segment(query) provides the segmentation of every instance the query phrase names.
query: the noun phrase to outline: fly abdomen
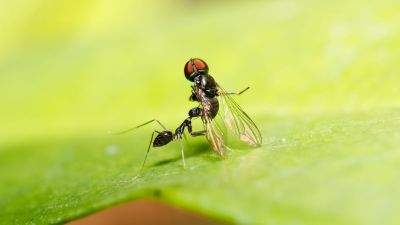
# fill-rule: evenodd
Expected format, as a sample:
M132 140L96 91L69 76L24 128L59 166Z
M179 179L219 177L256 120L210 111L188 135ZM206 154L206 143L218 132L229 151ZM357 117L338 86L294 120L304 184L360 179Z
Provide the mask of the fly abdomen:
M215 118L216 114L217 115L219 108L219 103L217 97L212 97L214 98L205 98L203 104L203 109L207 115L211 118Z

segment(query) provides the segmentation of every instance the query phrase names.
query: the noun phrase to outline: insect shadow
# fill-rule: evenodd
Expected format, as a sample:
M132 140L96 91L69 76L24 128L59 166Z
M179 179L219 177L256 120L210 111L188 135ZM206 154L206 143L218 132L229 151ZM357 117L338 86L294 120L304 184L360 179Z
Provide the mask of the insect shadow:
M208 143L202 143L198 142L200 143L192 143L188 146L186 146L185 151L185 158L190 158L192 157L204 155L206 158L208 154L209 155L210 151L209 153L210 145L209 147ZM155 166L155 167L160 166L171 163L179 161L181 161L181 156L176 156L176 157L159 161L152 164L150 167ZM220 160L222 158L220 157L215 157L216 160ZM216 154L211 154L214 155Z

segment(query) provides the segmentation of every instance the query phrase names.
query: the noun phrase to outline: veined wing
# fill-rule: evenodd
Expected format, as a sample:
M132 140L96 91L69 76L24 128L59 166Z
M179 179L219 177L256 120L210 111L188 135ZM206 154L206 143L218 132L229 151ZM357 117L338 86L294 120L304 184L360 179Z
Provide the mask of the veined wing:
M233 93L226 92L222 87L217 84L218 94L220 97L219 99L220 107L219 111L223 118L228 128L241 140L249 145L253 147L257 147L261 146L262 142L262 137L260 132L256 125L246 113L242 109L234 99L231 95Z
M224 123L221 119L219 113L214 118L211 110L216 108L214 107L219 105L213 105L212 101L216 101L218 104L218 98L212 99L207 98L201 90L196 90L196 96L199 100L203 110L202 120L206 131L206 137L208 141L212 148L222 156L224 155L225 149L225 139L226 128Z
M209 143L215 151L219 153L222 157L224 155L225 149L225 138L223 133L218 126L214 119L212 119L208 116L204 116L204 120L208 121L203 123L205 124L204 125L206 130L206 137Z

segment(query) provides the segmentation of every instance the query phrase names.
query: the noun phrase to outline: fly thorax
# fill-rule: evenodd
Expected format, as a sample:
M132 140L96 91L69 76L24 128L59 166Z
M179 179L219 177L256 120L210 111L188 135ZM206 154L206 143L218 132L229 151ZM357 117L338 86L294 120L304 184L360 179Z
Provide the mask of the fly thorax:
M217 94L216 82L215 81L213 77L207 74L199 76L195 80L195 84L199 89L203 90L206 95L208 98L212 98L216 96Z

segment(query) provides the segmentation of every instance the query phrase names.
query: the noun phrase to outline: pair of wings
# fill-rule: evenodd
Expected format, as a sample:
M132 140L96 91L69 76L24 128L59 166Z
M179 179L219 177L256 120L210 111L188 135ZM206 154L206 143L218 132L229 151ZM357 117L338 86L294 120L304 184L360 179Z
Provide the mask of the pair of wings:
M262 137L260 132L256 125L246 113L242 109L231 96L233 93L227 92L217 84L218 97L219 103L219 109L217 117L212 118L206 110L204 110L203 120L206 131L206 137L213 149L223 156L226 147L226 140L227 131L226 127L240 140L252 147L259 147L262 143ZM199 99L204 109L204 99Z

